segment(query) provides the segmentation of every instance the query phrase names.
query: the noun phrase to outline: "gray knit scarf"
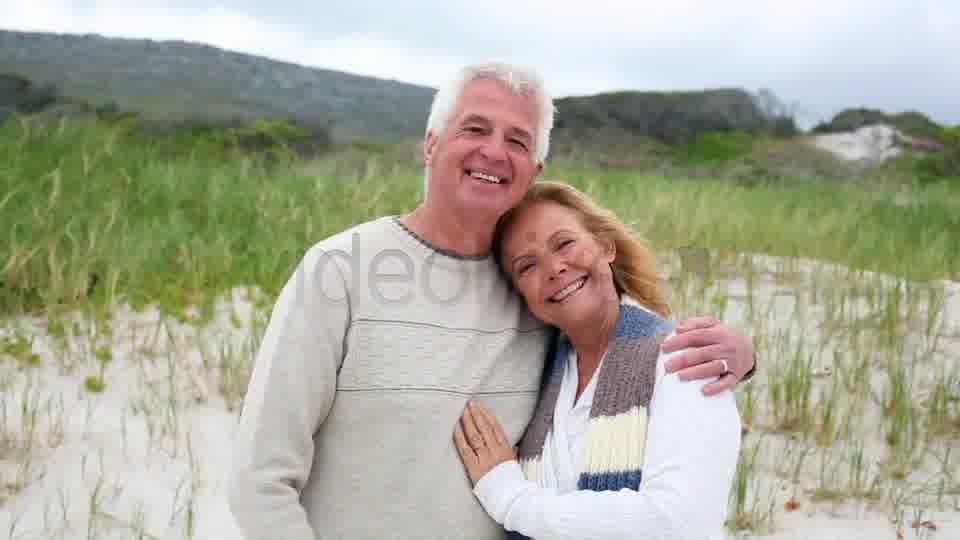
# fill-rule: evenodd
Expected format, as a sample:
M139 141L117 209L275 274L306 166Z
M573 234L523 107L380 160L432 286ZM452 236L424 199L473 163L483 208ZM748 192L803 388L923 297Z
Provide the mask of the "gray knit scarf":
M619 318L598 375L597 387L591 407L584 464L578 483L578 489L600 491L627 488L637 490L640 484L649 405L653 392L660 345L667 335L674 330L674 323L637 306L634 301L628 299L621 303ZM553 425L555 408L572 345L566 337L558 333L554 339L546 362L539 400L532 419L520 443L518 456L526 478L537 483L544 444ZM509 538L526 538L516 533L510 533Z

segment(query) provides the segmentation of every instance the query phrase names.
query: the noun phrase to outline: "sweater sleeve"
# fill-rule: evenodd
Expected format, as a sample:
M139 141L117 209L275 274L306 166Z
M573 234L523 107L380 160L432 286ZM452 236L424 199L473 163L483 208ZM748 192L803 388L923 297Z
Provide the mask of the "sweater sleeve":
M337 370L341 362L349 317L348 287L334 258L315 246L308 251L279 294L256 357L236 432L234 454L229 480L229 505L245 540L284 538L288 540L313 540L318 537L309 524L306 512L300 502L300 493L310 476L314 451L313 436L329 412L335 394Z
M741 425L734 395L729 391L707 397L699 391L710 380L680 381L675 374L666 374L662 364L671 355L661 355L657 368L657 380L651 402L642 478L639 490L603 491L577 491L561 494L526 480L516 460L500 464L477 483L475 493L488 513L505 528L538 540L589 538L601 540L626 539L705 539L721 535L740 446Z

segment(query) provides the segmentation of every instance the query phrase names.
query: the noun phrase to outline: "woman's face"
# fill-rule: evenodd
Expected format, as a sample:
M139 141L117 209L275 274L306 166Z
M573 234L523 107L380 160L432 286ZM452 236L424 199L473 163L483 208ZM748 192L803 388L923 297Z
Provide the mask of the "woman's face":
M533 314L540 319L567 332L585 324L593 324L619 302L610 265L616 255L612 242L601 242L583 226L576 211L554 202L539 202L523 209L506 231L501 256L501 262Z

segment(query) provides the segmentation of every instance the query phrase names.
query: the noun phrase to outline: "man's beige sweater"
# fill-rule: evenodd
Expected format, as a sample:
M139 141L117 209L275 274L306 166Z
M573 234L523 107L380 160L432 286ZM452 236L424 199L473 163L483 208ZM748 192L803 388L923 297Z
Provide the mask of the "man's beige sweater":
M278 298L256 360L238 428L230 481L230 506L247 540L368 539L492 539L504 537L502 529L488 517L474 496L453 443L454 428L468 398L475 398L492 408L516 443L530 418L536 401L547 339L546 328L524 308L521 298L510 290L491 257L466 258L436 250L409 232L394 216L365 223L315 244L306 254Z

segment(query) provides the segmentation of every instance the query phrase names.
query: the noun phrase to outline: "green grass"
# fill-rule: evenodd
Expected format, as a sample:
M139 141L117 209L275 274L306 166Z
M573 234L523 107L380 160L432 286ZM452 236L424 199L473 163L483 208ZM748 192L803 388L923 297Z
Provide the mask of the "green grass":
M151 137L127 134L122 126L82 120L45 126L11 119L0 130L0 309L0 314L83 305L106 306L121 298L139 305L155 302L172 311L210 300L229 287L253 285L275 295L308 245L349 226L381 215L407 211L418 202L422 180L413 158L401 160L396 152L335 152L307 162L275 154L264 158L230 151L203 137ZM943 186L909 189L875 185L798 182L763 183L747 186L720 180L683 180L591 168L560 162L549 165L544 176L583 187L632 223L660 249L697 246L733 251L819 258L871 270L891 272L916 280L960 277L960 194Z
M957 278L960 273L960 193L943 186L913 189L906 194L893 186L814 182L770 183L750 187L719 180L686 180L634 175L627 172L604 172L566 168L549 171L549 177L569 181L592 192L661 248L700 246L735 252L750 252L784 256L799 256L828 260L863 269L887 272L918 280ZM906 197L910 203L898 202Z
M238 415L274 296L310 244L356 223L414 207L423 181L411 148L352 145L309 160L293 159L280 150L261 157L226 150L217 133L176 133L164 137L126 134L120 124L76 122L50 125L7 123L0 131L0 318L31 310L40 317L3 321L0 333L0 466L0 507L42 477L46 456L76 436L69 414L77 399L86 404L83 431L98 419L91 405L126 397L119 430L125 456L128 436L146 438L145 466L154 452L189 458L189 470L174 494L171 521L191 537L204 463L192 452L190 410L196 403ZM826 510L854 502L883 513L895 527L909 527L908 512L960 509L960 475L955 457L960 426L960 370L950 362L955 356L953 297L945 284L925 280L960 277L960 197L955 187L859 180L831 183L808 178L738 181L684 177L668 165L659 177L559 160L550 164L544 177L579 185L633 224L675 265L668 277L677 318L708 313L736 325L752 338L760 369L754 382L736 391L745 431L731 493L727 527L737 535L775 533L785 512ZM97 483L82 501L90 521L81 522L88 536L99 536L114 525L102 512L112 488ZM117 317L117 300L157 304L167 313ZM243 286L207 326L201 319L222 292ZM751 253L805 257L851 265L853 271L784 258L752 257ZM144 532L146 513L134 507L129 528ZM891 280L858 269L891 272L915 281ZM49 384L50 377L71 377L72 385ZM786 142L774 150L785 155L792 150Z
M194 146L180 140L149 140L122 135L120 129L89 123L70 123L53 129L7 124L0 132L0 229L6 232L0 239L0 312L8 313L40 306L72 305L91 296L98 304L123 296L137 304L159 302L166 307L183 306L235 285L255 284L276 292L307 245L353 223L402 208L416 197L417 178L354 178L301 172L302 164L232 153L198 139Z

